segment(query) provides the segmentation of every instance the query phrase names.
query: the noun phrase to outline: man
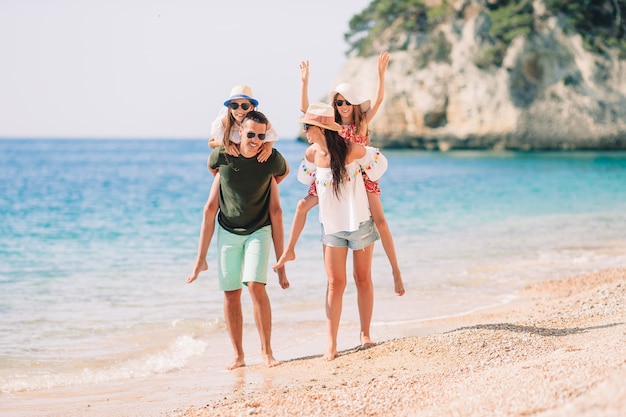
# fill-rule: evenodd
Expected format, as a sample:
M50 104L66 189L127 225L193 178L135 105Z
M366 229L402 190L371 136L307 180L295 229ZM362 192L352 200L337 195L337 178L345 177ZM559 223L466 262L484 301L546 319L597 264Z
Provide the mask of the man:
M243 319L241 300L242 285L247 286L252 299L255 323L261 340L262 355L265 364L270 367L280 364L273 356L270 340L271 336L271 308L269 298L266 291L267 273L272 236L269 209L271 180L275 176L277 183L289 173L288 164L279 152L273 148L270 158L262 163L257 160L257 153L264 140L269 120L261 112L251 111L244 117L240 128L241 140L239 156L229 155L223 147L215 148L209 159L209 167L214 174L220 173L220 190L217 239L218 249L218 276L220 289L224 292L224 313L229 335L235 354L234 362L226 368L231 370L245 365L242 339ZM287 288L289 284L285 276L280 281L282 288ZM198 274L188 277L187 282L192 283ZM214 218L205 220L214 222ZM282 224L278 226L282 232Z

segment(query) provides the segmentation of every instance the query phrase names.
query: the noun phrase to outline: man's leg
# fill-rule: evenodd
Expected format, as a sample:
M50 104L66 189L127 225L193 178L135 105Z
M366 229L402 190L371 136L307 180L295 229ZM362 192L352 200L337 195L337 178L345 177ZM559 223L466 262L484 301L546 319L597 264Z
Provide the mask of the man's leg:
M235 356L232 364L226 368L231 370L245 365L242 337L243 329L243 317L241 301L242 288L241 287L241 267L243 256L243 249L246 241L240 236L231 233L219 226L217 234L218 257L217 261L218 277L220 288L224 293L224 315L230 339L234 350Z
M233 363L227 367L228 371L236 368L245 366L245 363L242 338L243 320L241 297L242 289L231 291L224 291L224 315L230 339L234 350L235 356Z
M243 281L248 287L253 304L255 323L260 337L263 360L266 365L270 367L280 364L273 356L271 345L271 305L266 291L267 273L272 238L271 227L267 226L256 231L248 236L245 248L243 272Z
M261 343L261 347L263 360L267 367L272 367L276 366L281 363L274 358L271 346L271 325L272 321L271 312L271 306L269 298L267 294L265 284L256 282L248 282L248 288L252 298L254 313L254 317Z

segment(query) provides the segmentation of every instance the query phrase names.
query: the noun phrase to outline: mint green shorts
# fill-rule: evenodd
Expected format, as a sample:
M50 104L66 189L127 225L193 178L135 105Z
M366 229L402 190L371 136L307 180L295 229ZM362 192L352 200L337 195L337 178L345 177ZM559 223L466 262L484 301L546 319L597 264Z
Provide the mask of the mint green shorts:
M256 282L266 284L271 244L271 226L265 226L249 235L239 235L231 233L218 225L217 241L218 251L217 263L219 286L221 291L232 291L240 289L249 282Z

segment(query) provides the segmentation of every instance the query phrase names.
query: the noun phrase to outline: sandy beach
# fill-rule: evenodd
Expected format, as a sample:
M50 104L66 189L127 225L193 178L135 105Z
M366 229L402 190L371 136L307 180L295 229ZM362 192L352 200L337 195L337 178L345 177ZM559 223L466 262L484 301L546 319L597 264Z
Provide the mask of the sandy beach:
M169 412L168 416L198 417L259 415L264 416L573 416L626 416L626 269L619 269L535 283L527 286L513 303L487 312L426 323L434 328L449 329L423 337L414 337L386 341L371 349L345 351L333 362L325 362L319 356L289 361L267 372L272 374L271 384L261 382L233 389L220 399L207 404ZM254 372L259 364L237 372Z
M626 269L613 269L594 273L532 283L524 288L511 303L477 313L419 323L426 335L384 341L368 350L344 350L336 360L327 362L316 356L289 360L270 370L257 362L247 367L215 375L199 369L170 373L154 377L106 383L99 386L68 387L39 392L23 392L10 396L2 395L2 414L6 416L152 416L185 417L244 416L616 416L626 416Z

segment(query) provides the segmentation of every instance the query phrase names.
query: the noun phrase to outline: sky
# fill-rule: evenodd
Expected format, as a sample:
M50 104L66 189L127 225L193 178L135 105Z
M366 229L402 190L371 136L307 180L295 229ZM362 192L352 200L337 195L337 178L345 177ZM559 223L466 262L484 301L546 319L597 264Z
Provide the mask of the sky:
M237 1L191 0L0 0L0 138L208 138L210 125L235 85L250 85L260 107L283 138L294 138L299 130L300 78L299 63L307 58L310 62L309 98L313 101L323 98L341 80L337 78L344 64L349 47L344 38L351 17L364 9L371 0L319 0L304 2L293 0L241 0Z

